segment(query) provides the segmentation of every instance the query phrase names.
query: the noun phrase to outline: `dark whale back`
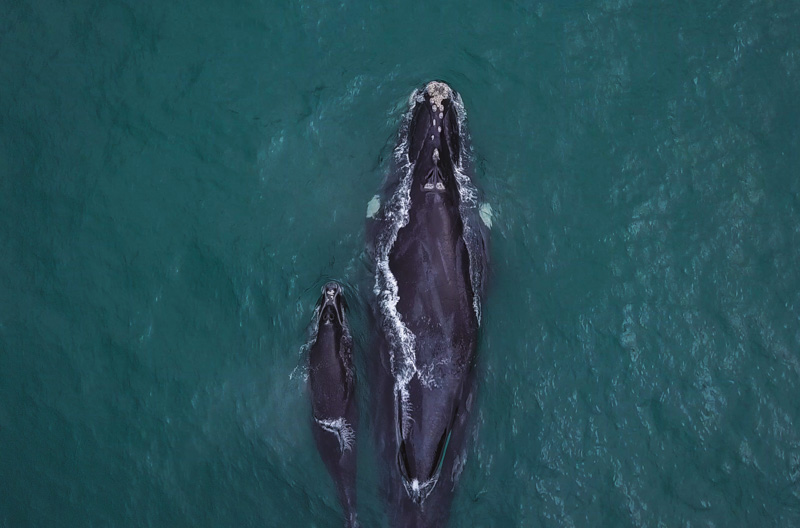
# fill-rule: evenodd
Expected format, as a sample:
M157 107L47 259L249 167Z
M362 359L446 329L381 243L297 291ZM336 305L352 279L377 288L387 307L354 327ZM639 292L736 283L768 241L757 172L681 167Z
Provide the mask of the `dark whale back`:
M334 417L343 415L350 400L350 395L353 390L352 359L352 340L349 335L349 329L337 321L334 314L331 321L327 319L333 309L327 305L320 314L316 338L309 348L309 380L312 396L312 406L314 415L320 417Z
M312 404L312 429L318 450L335 484L344 512L346 526L357 526L356 513L356 436L358 416L355 394L355 382L352 353L353 343L347 318L343 291L339 283L331 282L324 286L316 308L311 330L311 341L308 346L309 376L309 386Z
M487 262L485 234L478 218L477 194L470 177L463 107L459 96L443 83L433 82L411 96L411 108L401 127L394 168L386 183L387 199L371 227L375 265L376 315L380 330L376 342L384 368L377 368L373 385L379 443L388 466L387 491L393 520L397 526L442 526L446 521L454 487L463 461L466 424L474 386L472 368L477 348L481 298Z

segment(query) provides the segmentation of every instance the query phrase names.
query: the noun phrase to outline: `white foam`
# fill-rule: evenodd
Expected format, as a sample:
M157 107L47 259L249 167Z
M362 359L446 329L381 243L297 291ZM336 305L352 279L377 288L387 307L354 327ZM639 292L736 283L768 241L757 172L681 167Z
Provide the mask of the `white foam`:
M310 350L316 341L319 327L320 311L320 307L318 304L313 311L311 322L307 330L307 341L299 348L299 358L303 361L300 365L296 366L290 374L288 378L293 379L299 377L306 383L309 377L307 358Z
M402 480L407 493L412 499L418 503L422 503L431 493L438 481L439 477L438 471L434 476L427 480L421 482L417 479L408 480L404 478Z
M408 223L410 204L410 194L413 166L408 157L408 140L407 133L413 109L416 105L424 100L421 92L414 90L409 99L409 109L405 115L401 126L400 135L403 139L394 151L395 163L403 172L403 176L397 188L384 209L384 215L388 228L380 233L376 246L376 257L377 271L374 291L385 323L384 329L390 349L390 367L395 381L394 392L395 400L400 400L402 408L395 407L395 423L402 422L400 435L405 436L410 426L410 407L407 386L416 372L415 338L405 325L396 307L399 299L397 282L389 267L389 254L396 240L398 231Z
M351 425L342 417L334 419L319 419L315 417L315 421L322 429L335 435L339 442L341 452L343 453L352 449L352 446L355 439L355 433Z
M473 306L479 327L481 323L481 302L480 295L482 291L483 271L483 252L480 228L474 224L474 219L481 216L475 214L475 209L479 207L477 190L469 177L464 173L464 160L472 154L467 152L464 146L468 136L465 127L466 113L460 93L456 95L453 99L453 105L457 112L457 119L461 150L458 164L455 168L455 174L461 201L460 210L464 231L463 235L469 256L470 279L473 291Z

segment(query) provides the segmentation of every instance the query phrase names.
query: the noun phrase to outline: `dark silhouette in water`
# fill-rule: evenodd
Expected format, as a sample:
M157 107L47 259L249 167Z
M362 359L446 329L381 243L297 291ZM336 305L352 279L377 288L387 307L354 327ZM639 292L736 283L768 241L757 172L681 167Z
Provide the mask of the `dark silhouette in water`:
M375 269L376 317L378 324L376 347L379 361L373 361L372 380L378 446L388 467L387 490L392 522L399 526L443 526L447 521L454 488L465 461L468 416L474 397L474 364L480 320L480 304L487 262L486 234L480 221L476 192L468 173L464 115L460 97L445 83L433 82L411 96L411 109L401 128L393 166L384 191L386 201L371 221L370 232Z
M353 342L346 314L346 306L342 290L338 283L330 282L323 287L312 324L312 342L309 348L309 385L312 399L313 419L312 427L316 443L321 456L336 485L340 501L344 509L345 525L349 527L358 526L356 515L356 431L358 415L355 394L355 386L352 353Z

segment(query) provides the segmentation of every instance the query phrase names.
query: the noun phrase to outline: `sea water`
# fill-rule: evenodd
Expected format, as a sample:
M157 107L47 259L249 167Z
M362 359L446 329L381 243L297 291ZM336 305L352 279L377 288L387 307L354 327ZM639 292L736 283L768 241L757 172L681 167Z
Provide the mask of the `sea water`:
M320 285L334 277L348 287L361 385L369 346L364 231L366 206L380 186L410 92L432 79L445 80L462 94L474 149L477 183L492 211L491 276L483 310L473 434L450 518L452 527L798 526L800 517L800 9L798 1L670 2L603 0L568 2L205 2L6 0L0 4L0 527L247 526L336 527L342 523L334 487L314 447L301 348ZM359 516L366 527L387 523L377 486L380 474L366 418L359 434ZM362 414L370 413L367 391L360 391Z

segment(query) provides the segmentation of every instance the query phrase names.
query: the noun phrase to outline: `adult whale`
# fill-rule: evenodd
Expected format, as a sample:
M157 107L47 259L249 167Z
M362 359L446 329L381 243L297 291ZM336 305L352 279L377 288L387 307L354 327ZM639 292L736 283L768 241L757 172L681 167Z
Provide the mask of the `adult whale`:
M412 93L383 192L383 205L377 195L368 207L370 251L374 265L375 312L378 330L376 338L377 360L372 369L373 400L377 406L374 415L378 447L387 465L386 486L391 521L398 526L443 526L447 521L454 488L466 460L465 437L474 394L474 365L481 314L481 303L488 264L487 231L480 219L480 206L472 178L464 108L460 96L445 83L435 81Z
M358 527L356 515L356 451L355 434L358 416L356 401L352 351L353 342L346 314L346 305L341 286L335 282L329 282L324 286L313 317L308 348L309 372L309 386L311 394L313 416L312 429L318 450L335 484L344 512L346 527Z

